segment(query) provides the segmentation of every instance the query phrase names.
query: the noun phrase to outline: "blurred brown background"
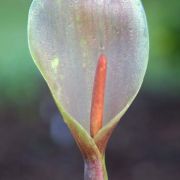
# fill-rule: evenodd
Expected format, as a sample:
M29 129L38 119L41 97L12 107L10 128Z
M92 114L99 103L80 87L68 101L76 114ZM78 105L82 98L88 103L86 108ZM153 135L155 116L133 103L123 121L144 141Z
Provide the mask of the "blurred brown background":
M32 0L1 0L0 3L0 180L37 180L41 179L46 180L78 180L83 179L83 161L79 151L66 127L62 121L50 94L45 82L35 66L30 56L27 44L27 23L28 9ZM150 59L147 72L143 86L138 96L122 120L112 137L107 150L107 167L109 174L109 179L114 180L180 180L180 19L180 0L143 0L149 25L150 37Z

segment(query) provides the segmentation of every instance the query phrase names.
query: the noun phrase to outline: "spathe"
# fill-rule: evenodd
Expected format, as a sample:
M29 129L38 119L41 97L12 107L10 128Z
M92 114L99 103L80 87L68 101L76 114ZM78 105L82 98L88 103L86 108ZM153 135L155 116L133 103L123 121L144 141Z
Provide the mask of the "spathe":
M98 158L103 154L109 137L112 131L137 94L139 90L143 80L147 65L149 49L149 40L146 19L140 0L34 0L30 8L28 26L29 47L34 60L46 81L50 89L58 107L62 114L66 123L70 129L84 156L87 160L95 154ZM92 139L90 135L90 115L94 77L99 56L103 53L107 58L107 71L103 123L103 128Z

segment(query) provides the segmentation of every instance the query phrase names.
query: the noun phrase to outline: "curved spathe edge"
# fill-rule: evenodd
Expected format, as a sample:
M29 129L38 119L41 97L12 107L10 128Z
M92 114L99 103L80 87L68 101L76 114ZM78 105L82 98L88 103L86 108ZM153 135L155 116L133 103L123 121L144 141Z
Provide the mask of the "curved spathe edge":
M63 117L63 119L66 124L70 130L73 136L81 151L84 157L87 158L92 155L93 157L95 153L96 154L99 155L99 151L93 139L82 125L77 121L70 115L68 114L60 104L60 103L57 102L55 98L54 99L55 101L57 106Z
M113 131L117 125L120 121L122 117L125 113L129 107L136 96L134 96L134 97L131 101L131 102L126 105L122 111L118 114L103 127L99 131L94 138L94 140L96 144L97 145L99 150L102 153L100 154L104 154L106 149L107 144L111 136Z

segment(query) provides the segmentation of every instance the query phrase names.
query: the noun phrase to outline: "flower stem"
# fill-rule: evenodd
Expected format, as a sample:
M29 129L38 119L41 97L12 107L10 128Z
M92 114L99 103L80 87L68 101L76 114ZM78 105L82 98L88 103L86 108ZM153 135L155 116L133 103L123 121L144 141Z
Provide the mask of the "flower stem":
M104 155L102 158L91 160L84 160L85 165L84 170L84 180L108 180L107 172L106 169Z

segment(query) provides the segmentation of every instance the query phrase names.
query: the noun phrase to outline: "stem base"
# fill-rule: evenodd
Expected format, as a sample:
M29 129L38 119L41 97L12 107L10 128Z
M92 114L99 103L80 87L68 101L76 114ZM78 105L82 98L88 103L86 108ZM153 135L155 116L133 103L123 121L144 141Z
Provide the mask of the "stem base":
M93 160L84 160L85 165L84 170L84 180L108 180L105 164L105 162L104 158L100 159L96 159L96 158Z

